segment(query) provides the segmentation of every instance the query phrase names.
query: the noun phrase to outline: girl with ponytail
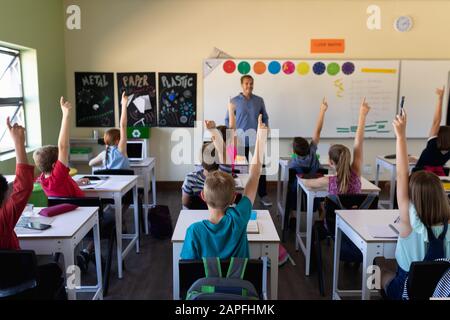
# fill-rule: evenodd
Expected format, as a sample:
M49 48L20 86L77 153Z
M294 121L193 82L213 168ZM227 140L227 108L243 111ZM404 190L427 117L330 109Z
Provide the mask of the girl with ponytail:
M360 106L358 126L356 132L353 150L353 162L351 162L351 156L350 151L346 146L339 144L331 146L329 150L329 154L330 166L336 169L336 175L314 179L303 180L304 184L309 188L323 188L328 186L329 194L356 194L361 192L361 173L363 165L363 151L364 133L366 118L370 108L364 97Z

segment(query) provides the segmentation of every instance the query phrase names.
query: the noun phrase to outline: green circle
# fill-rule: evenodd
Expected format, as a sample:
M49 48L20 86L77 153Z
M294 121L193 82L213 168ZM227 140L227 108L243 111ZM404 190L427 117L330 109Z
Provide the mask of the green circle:
M238 71L242 74L246 74L250 72L251 68L250 64L248 62L244 61L243 61L239 63L238 67Z
M336 63L330 63L329 65L328 63L327 70L328 74L333 76L339 73L340 69L340 66Z

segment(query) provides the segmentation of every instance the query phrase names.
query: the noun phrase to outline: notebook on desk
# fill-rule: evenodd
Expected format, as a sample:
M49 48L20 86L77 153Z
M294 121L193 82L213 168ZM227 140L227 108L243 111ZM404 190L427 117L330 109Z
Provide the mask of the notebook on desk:
M259 228L257 220L257 212L253 210L252 210L251 214L250 219L247 226L247 233L250 234L255 234L259 233Z

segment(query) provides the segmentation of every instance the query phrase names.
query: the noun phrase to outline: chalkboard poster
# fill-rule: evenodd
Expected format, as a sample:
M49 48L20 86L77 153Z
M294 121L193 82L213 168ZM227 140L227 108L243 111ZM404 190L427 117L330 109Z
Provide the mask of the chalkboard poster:
M128 112L128 127L152 127L157 126L157 115L156 92L156 77L155 73L147 73L142 72L138 73L117 73L117 84L119 96L119 101L121 101L122 92L125 91L129 97ZM121 109L119 105L119 113Z
M75 72L76 111L76 127L115 127L114 106L114 78L113 73L87 73Z
M196 102L197 80L197 75L192 73L159 73L159 127L194 127L196 118Z

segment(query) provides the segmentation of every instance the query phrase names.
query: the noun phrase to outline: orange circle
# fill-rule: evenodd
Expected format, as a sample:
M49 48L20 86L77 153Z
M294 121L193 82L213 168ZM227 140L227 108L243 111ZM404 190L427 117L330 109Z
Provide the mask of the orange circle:
M261 62L262 61L258 61L254 64L253 68L255 73L258 74L262 74L266 71L266 67L265 63Z

